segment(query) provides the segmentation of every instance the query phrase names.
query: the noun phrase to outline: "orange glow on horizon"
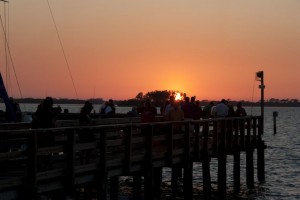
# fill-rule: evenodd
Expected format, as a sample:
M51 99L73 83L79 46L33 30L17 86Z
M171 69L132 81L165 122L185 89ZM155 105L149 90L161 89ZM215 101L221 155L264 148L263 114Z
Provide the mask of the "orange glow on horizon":
M178 91L175 96L175 100L177 101L182 100L182 97L180 93Z
M67 64L46 3L42 1L27 0L25 1L10 1L9 34L9 48L12 54L13 63L8 59L11 55L6 55L5 45L0 46L0 70L10 97L18 98L25 97L42 98L49 95L55 98L77 98L81 99L98 98L120 100L134 99L139 92L145 93L157 90L177 91L172 95L182 98L184 92L189 97L196 96L198 100L219 100L224 99L257 101L260 97L259 82L254 80L256 71L265 71L265 99L276 98L280 99L293 98L300 99L299 87L300 83L299 75L300 27L299 1L289 1L273 0L271 8L268 1L238 1L233 4L222 1L191 1L187 3L177 0L172 1L172 7L168 1L138 1L124 2L119 0L111 1L94 1L88 4L83 1L75 1L71 4L67 1L52 1L51 6L67 59ZM0 44L5 44L3 31L0 31ZM4 4L0 1L0 15L4 15ZM38 9L42 12L32 12Z

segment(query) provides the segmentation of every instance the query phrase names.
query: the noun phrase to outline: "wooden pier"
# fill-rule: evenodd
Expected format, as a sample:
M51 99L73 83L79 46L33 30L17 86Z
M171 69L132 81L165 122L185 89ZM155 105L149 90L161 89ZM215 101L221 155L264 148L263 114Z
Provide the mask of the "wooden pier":
M262 139L263 130L261 117L253 116L236 118L222 118L177 122L159 122L144 124L132 119L128 120L123 119L122 123L106 124L84 127L77 126L48 129L22 129L27 126L21 126L11 130L5 126L0 132L0 200L25 199L35 199L40 195L52 195L53 199L63 199L67 196L74 197L79 188L96 190L97 199L118 199L118 176L132 176L134 181L133 192L136 199L141 199L141 177L144 177L143 189L144 199L160 199L160 186L162 179L162 168L167 167L172 168L172 188L176 188L176 182L177 172L183 170L183 193L185 199L192 199L193 191L193 164L197 162L202 163L203 175L203 193L208 199L211 194L211 182L210 159L215 157L218 161L218 194L222 197L226 197L226 178L227 155L233 155L234 159L233 168L234 189L237 194L240 190L240 152L246 152L246 183L248 188L254 188L254 164L253 155L256 149L257 157L257 175L258 181L264 181L264 153L265 145Z

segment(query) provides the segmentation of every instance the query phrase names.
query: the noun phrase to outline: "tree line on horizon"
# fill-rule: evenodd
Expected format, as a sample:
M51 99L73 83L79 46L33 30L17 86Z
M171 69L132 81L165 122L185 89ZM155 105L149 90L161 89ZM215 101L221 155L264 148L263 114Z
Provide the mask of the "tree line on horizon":
M186 94L178 91L162 90L156 90L154 91L150 91L145 94L140 92L133 98L125 100L114 100L114 103L118 106L139 106L142 102L146 100L150 100L154 106L158 107L163 105L167 101L171 95L175 96L178 92L184 98ZM267 107L300 107L300 101L297 99L293 99L287 98L283 99L272 98L265 100L264 105ZM102 98L79 99L57 98L53 98L55 104L83 104L85 101L89 101L94 104L102 104L106 101ZM261 104L260 100L255 102L240 100L239 101L228 99L230 104L235 105L239 102L242 102L243 106L260 106ZM13 100L19 103L41 103L43 99L41 98L17 98ZM221 100L210 100L204 99L206 100L200 100L200 105L204 106L211 102L217 103ZM3 99L0 99L0 103L1 101L3 104Z

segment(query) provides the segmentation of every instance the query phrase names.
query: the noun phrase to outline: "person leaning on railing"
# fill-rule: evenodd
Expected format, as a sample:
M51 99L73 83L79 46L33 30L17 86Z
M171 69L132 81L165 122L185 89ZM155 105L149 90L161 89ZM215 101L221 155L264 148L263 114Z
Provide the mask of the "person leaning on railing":
M240 117L246 116L247 115L246 110L242 107L242 103L240 102L238 102L236 106L237 106L237 108L235 112L235 116Z

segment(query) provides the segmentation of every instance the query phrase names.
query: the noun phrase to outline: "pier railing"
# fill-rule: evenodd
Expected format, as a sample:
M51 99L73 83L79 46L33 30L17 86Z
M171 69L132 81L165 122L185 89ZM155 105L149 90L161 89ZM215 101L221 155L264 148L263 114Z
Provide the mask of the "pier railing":
M159 189L155 186L160 185L161 167L183 168L184 174L183 182L184 188L184 194L188 196L192 194L192 182L193 162L201 162L203 169L203 178L204 194L209 195L211 191L210 180L210 158L218 158L218 188L220 195L226 194L226 155L234 155L234 190L239 193L240 183L240 152L246 151L247 187L254 187L254 181L253 151L257 149L258 156L257 167L259 180L264 181L264 144L262 140L261 118L254 116L239 118L224 118L208 119L177 122L135 123L114 124L83 127L69 127L45 129L0 130L0 162L1 166L0 177L0 199L12 199L22 196L32 200L36 195L61 190L60 195L74 195L76 189L88 185L97 185L98 193L98 199L107 199L109 189L112 199L116 194L117 176L144 176L145 198L153 199Z

